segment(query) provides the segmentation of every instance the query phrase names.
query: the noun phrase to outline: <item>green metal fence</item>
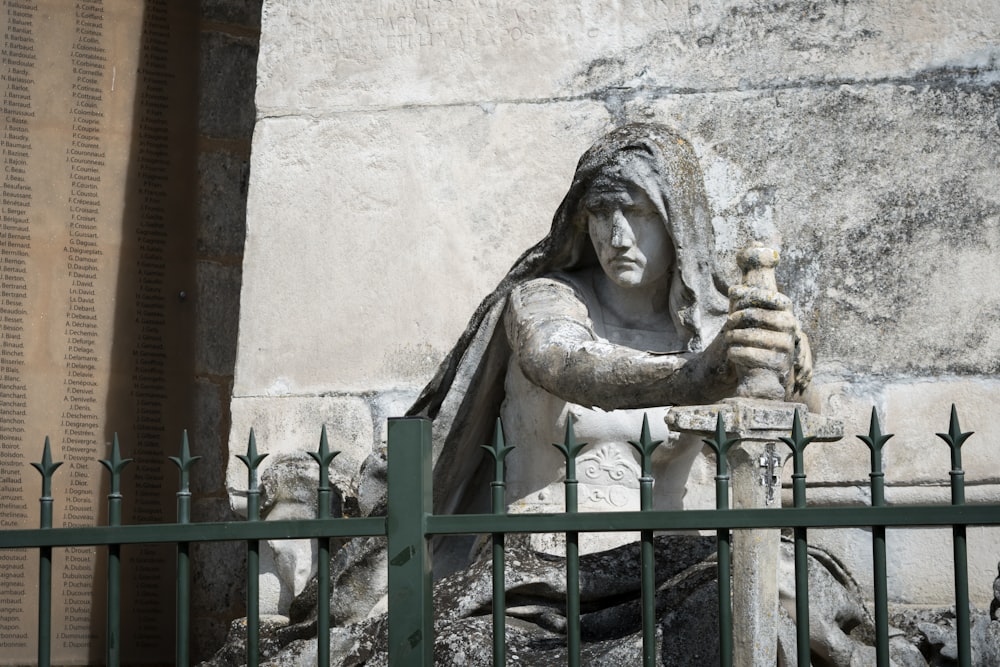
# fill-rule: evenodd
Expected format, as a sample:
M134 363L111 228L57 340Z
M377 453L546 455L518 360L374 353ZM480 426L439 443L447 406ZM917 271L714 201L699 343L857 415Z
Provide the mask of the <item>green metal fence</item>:
M952 503L947 506L886 506L881 453L891 434L883 434L873 409L869 434L859 437L871 450L871 507L807 508L802 454L812 439L803 434L797 415L791 434L782 440L793 450L793 507L782 509L729 509L729 471L726 454L739 441L726 435L720 418L714 437L704 440L717 453L716 510L652 511L650 457L657 445L645 424L638 440L633 442L642 462L641 509L637 512L576 513L575 458L582 448L569 423L564 442L556 445L566 457L566 513L506 515L504 497L504 459L509 452L498 421L494 442L485 448L495 460L496 472L492 486L493 514L435 516L431 509L431 422L418 418L391 419L388 432L389 487L387 516L366 518L331 518L328 468L336 452L329 452L325 428L313 457L320 466L319 515L311 520L261 521L257 470L265 456L258 453L252 432L247 453L239 457L248 468L248 517L246 522L190 523L189 471L197 458L191 456L185 433L179 457L170 457L180 471L176 524L120 525L120 475L130 461L121 458L116 437L110 459L101 462L110 473L109 526L52 528L52 477L61 464L53 461L47 438L41 462L32 464L42 475L40 529L0 531L0 549L38 548L39 568L38 665L50 665L52 549L73 546L96 545L108 548L106 665L118 665L124 638L120 636L120 546L127 544L169 543L177 546L176 664L189 665L190 581L189 544L210 541L244 541L247 546L247 665L259 664L259 622L257 610L258 550L260 539L313 539L318 541L318 665L329 665L330 538L380 536L387 538L389 598L389 664L403 666L432 665L434 644L430 537L451 534L492 534L494 590L494 665L505 665L504 536L509 533L564 533L566 537L566 605L568 664L580 665L578 534L587 532L639 531L641 536L642 665L655 665L655 629L653 533L659 530L717 530L721 663L732 665L733 635L730 582L731 529L792 528L795 539L797 653L799 665L809 665L807 530L819 527L868 527L872 528L877 665L889 666L885 527L946 526L953 530L956 614L959 665L971 667L966 526L1000 524L1000 505L965 505L961 447L971 433L962 433L954 407L948 432L939 435L950 448Z

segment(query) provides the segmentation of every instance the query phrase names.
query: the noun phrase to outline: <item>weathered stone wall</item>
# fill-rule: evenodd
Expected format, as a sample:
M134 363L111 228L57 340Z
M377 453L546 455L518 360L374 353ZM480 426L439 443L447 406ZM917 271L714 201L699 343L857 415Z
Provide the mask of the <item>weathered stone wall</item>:
M242 452L252 424L262 450L314 449L323 422L343 454L334 463L347 476L384 437L385 418L402 412L453 343L474 308L522 250L544 234L582 151L607 129L630 120L653 120L671 125L690 141L701 160L718 236L717 252L730 255L749 238L781 243L780 278L813 341L817 374L809 400L814 409L846 419L848 437L840 444L812 446L806 454L812 498L830 503L866 502L868 452L852 435L865 432L873 404L895 437L886 448L889 501L946 501L949 451L933 434L946 430L950 403L958 404L964 430L978 431L964 448L970 499L999 499L994 409L1000 353L997 245L1000 241L1000 130L998 126L1000 9L990 0L973 0L953 6L922 0L664 2L644 0L531 3L493 0L402 0L301 2L266 0L263 12L230 452ZM894 563L890 590L898 602L947 603L951 593L949 532L889 534ZM999 548L995 533L975 531L972 596L980 606L991 598ZM864 580L866 533L816 531L815 538L835 548ZM245 485L245 469L231 458L227 482L236 492Z
M202 0L200 4L200 44L191 46L199 49L198 164L197 291L192 296L197 308L193 388L196 408L190 434L193 454L202 457L192 472L193 514L194 521L222 521L234 518L225 489L225 471L230 423L229 410L235 361L251 138L254 121L254 92L261 0ZM226 543L205 543L194 546L195 581L192 613L193 655L201 659L211 654L223 642L231 619L245 614L245 584L241 572L245 558L245 546Z

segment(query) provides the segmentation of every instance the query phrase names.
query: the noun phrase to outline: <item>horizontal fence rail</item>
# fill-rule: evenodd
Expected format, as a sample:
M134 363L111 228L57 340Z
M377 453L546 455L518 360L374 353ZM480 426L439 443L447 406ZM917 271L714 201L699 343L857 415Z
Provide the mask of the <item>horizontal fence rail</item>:
M179 457L170 457L180 470L177 523L146 525L120 525L120 476L130 461L120 457L116 436L110 459L101 462L110 474L109 526L52 528L52 478L61 464L52 460L50 442L46 439L41 462L33 464L42 476L40 529L0 530L0 549L39 549L38 665L51 663L51 561L53 548L97 545L109 549L106 665L119 665L123 640L119 632L120 605L119 562L121 545L168 543L177 546L176 664L189 664L190 582L189 545L196 542L245 541L248 550L247 665L259 665L259 621L256 610L258 568L255 556L260 540L313 539L319 544L318 581L318 665L329 665L330 538L383 537L387 540L389 567L389 657L392 665L431 665L434 656L430 538L437 535L492 534L494 588L494 665L505 665L504 536L510 533L561 533L567 535L567 624L568 665L580 664L579 611L579 555L575 547L580 532L641 532L642 665L656 664L652 537L655 530L716 531L718 547L721 664L732 665L732 626L729 566L731 530L789 528L795 530L798 663L809 664L808 584L806 554L808 529L855 527L872 528L877 665L889 665L885 555L886 527L950 527L953 533L959 665L971 667L966 527L1000 525L1000 504L965 505L961 447L971 433L962 433L954 407L948 432L939 435L952 450L952 505L885 506L881 451L892 434L883 434L873 409L870 434L858 437L872 449L871 507L808 507L801 454L811 439L803 434L797 417L789 438L781 438L793 450L793 506L781 509L729 509L727 453L738 441L727 437L720 419L714 437L704 440L717 454L716 510L652 510L649 459L658 442L650 440L647 425L634 445L642 462L641 511L575 513L575 475L572 463L586 443L577 443L569 423L564 443L557 445L567 459L567 512L552 514L506 514L503 459L513 448L505 444L499 421L492 444L484 447L495 462L492 514L433 515L430 422L417 418L389 420L389 497L386 517L330 518L329 465L338 452L330 452L324 427L318 451L312 454L321 470L317 496L319 511L315 519L260 521L257 471L266 455L258 453L252 431L246 455L239 456L248 468L248 520L237 522L190 523L189 471L198 457L191 457L185 433Z
M778 513L771 509L683 510L637 512L605 512L495 515L489 514L434 515L426 517L426 535L455 535L499 532L514 533L615 532L768 528L913 527L950 527L954 525L1000 525L1000 505L984 504L957 507L937 505L889 506L882 507L784 508ZM64 528L0 530L1 549L190 542L216 542L249 540L316 539L332 537L386 537L386 517L369 517L233 522L178 523Z

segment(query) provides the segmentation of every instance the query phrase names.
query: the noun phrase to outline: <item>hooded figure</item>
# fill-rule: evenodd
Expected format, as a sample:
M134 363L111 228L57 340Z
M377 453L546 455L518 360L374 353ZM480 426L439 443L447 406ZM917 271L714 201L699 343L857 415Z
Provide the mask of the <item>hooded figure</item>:
M548 236L524 253L475 311L465 331L408 414L433 418L434 513L487 512L492 469L479 446L490 443L497 416L503 413L507 444L518 448L507 458L510 511L559 511L550 488L564 473L549 443L563 440L559 430L571 416L591 447L578 456L581 510L600 509L600 503L627 510L632 502L628 473L636 469L627 440L638 438L642 414L647 411L653 438L666 440L654 490L654 504L677 507L700 444L670 437L661 417L667 405L712 403L734 392L735 377L728 359L736 348L760 349L760 333L768 342L762 347L795 364L797 387L808 382L808 351L787 297L774 293L754 293L749 305L729 314L728 285L735 283L735 267L717 265L710 213L700 168L689 143L660 125L633 124L616 129L597 141L580 159L571 187L556 212ZM334 556L330 622L343 628L356 624L362 633L384 627L376 617L385 610L386 545L381 537L351 540ZM550 555L558 545L511 539L526 566L508 594L508 614L556 628L544 618L561 613L563 568ZM492 589L481 559L469 566L469 540L455 536L438 540L433 561L436 577L454 573L453 589L465 592L455 614L462 618L489 612ZM605 576L636 560L608 550L613 566L599 553L590 555L594 576L583 577L581 595L594 609L634 597L636 583L605 585ZM373 453L361 473L361 497L366 512L377 515L385 509L385 460ZM681 568L678 552L699 560L711 552L711 542L697 537L664 536L702 546L673 553L671 562ZM604 542L583 550L602 551L615 545ZM355 637L355 630L344 629L342 637ZM657 573L671 574L661 561ZM316 609L308 594L305 609ZM528 605L517 612L509 606Z
M580 159L571 186L555 214L549 234L519 258L494 291L481 302L462 336L408 413L434 419L434 512L441 513L484 511L488 477L476 473L483 459L480 446L490 442L496 417L503 412L507 444L519 447L510 456L508 501L516 501L554 479L520 483L514 470L545 470L551 466L531 464L535 456L554 456L548 438L571 415L586 423L586 415L612 415L638 409L713 402L733 393L735 379L727 358L727 337L718 334L729 327L727 289L735 280L735 265L727 273L716 262L714 235L701 171L690 144L662 125L632 124L616 129L597 141ZM782 322L750 320L736 326L773 328L783 335L800 332L786 304L766 304ZM618 435L622 444L638 436L641 417L634 429ZM542 442L520 442L520 437L531 433ZM665 429L658 415L650 417L650 425ZM526 405L533 413L525 420L519 416ZM510 460L522 456L521 466Z

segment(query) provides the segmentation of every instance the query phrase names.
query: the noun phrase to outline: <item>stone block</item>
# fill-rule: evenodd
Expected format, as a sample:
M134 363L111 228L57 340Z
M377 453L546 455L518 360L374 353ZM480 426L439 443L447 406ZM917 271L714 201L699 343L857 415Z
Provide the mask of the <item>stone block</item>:
M191 625L193 653L205 659L220 646L225 639L230 621L245 613L246 579L246 544L239 542L203 542L192 545L193 580L192 593L192 621ZM231 521L238 520L230 508L226 498L203 498L195 501L192 513L195 522Z
M883 469L886 474L886 498L888 503L941 504L950 503L950 449L936 434L948 432L951 404L956 404L962 430L975 432L961 449L969 502L1000 502L994 443L1000 435L991 416L1000 387L994 379L950 377L933 380L899 380L892 382L875 378L853 381L825 382L820 377L811 392L811 408L845 420L844 439L833 443L813 443L807 448L805 460L810 502L821 504L870 504L871 450L856 436L869 434L872 407L878 412L882 434L893 434L883 448ZM787 464L784 471L785 502L790 504L791 467Z
M1000 266L992 259L1000 246L1000 193L995 186L998 149L995 108L1000 92L995 84L966 85L959 78L927 85L836 86L678 96L628 103L625 114L631 119L654 118L677 128L698 151L714 213L718 254L729 255L748 240L779 241L783 259L777 268L778 285L791 297L811 341L818 371L845 372L857 378L896 374L988 374L1000 371L1000 337L994 324L1000 301L995 291L977 288L1000 282Z
M919 528L887 529L887 564L889 600L892 604L948 607L955 600L952 534L949 528L923 529ZM810 530L808 535L810 544L829 550L843 563L870 600L873 593L871 530L859 529ZM967 534L970 602L980 610L988 610L993 596L993 582L997 575L997 555L1000 551L1000 528L970 527Z
M877 409L883 434L894 434L883 448L883 468L886 472L886 502L919 504L924 503L944 504L950 502L950 448L935 434L948 432L952 404L956 405L962 432L975 432L962 447L962 462L967 486L966 495L969 502L995 502L999 501L995 443L1000 437L999 428L992 416L1000 389L1000 383L991 378L946 377L937 379L885 381L874 378L849 382L819 382L812 395L825 413L845 419L845 437L841 442L812 444L807 450L806 469L811 501L823 504L868 504L870 500L870 449L856 436L868 434L872 406ZM790 466L785 467L785 486L790 486Z
M894 433L883 449L887 503L894 505L950 504L950 454L947 445L934 434L948 431L951 403L957 404L962 431L977 431L962 448L967 483L966 498L969 503L1000 503L1000 487L997 483L995 447L998 436L992 415L999 387L996 380L952 377L921 381L865 381L822 384L816 396L826 412L842 415L847 423L844 442L810 444L806 457L810 504L832 505L870 505L870 451L854 434L867 434L871 405L878 409L883 433ZM949 528L907 528L887 530L887 556L890 600L899 604L946 606L954 603L952 532ZM973 604L982 609L989 608L1000 550L1000 528L968 527L970 594ZM832 551L871 596L871 531L866 529L809 530L810 543ZM785 468L784 505L791 504L789 466Z
M236 397L232 403L232 428L229 446L230 457L227 470L227 484L234 507L237 511L245 512L245 492L247 481L247 469L235 456L246 452L250 431L253 427L258 452L264 454L300 451L317 451L322 427L326 426L330 450L342 452L331 463L331 478L351 479L359 469L362 462L372 451L374 436L371 411L366 400L354 397L285 397ZM259 470L262 474L271 462L266 457Z
M261 19L261 11L263 0L201 0L200 5L202 19L215 22L231 24L249 28L259 28Z
M525 99L537 100L593 95L614 96L639 86L671 92L745 90L863 80L876 82L921 75L930 70L987 68L998 53L995 36L1000 28L1000 12L988 1L965 3L960 11L947 10L931 0L886 3L879 0L761 3L752 0L669 3L656 0L497 3L467 0L396 3L360 3L353 0L308 3L268 0L264 7L257 102L262 116L282 115L304 109L332 110Z
M242 257L246 233L246 199L249 177L249 159L227 151L207 151L199 154L198 161L199 187L199 226L197 238L197 249L202 256L221 257Z
M226 376L234 372L237 338L237 326L240 308L239 296L241 281L240 267L228 266L201 260L196 267L197 283L199 287L196 304L197 314L195 359L197 373Z
M224 461L221 435L224 394L216 384L199 378L194 384L194 395L196 420L189 432L189 441L192 455L202 457L193 466L190 479L192 492L196 494L208 494L217 493L224 488Z
M254 119L255 68L258 48L256 40L215 32L203 32L201 38L201 53L199 77L199 130L201 134L218 139L244 139L252 135Z
M365 392L419 387L428 380L463 328L481 298L493 288L519 254L545 234L582 150L607 128L608 117L599 103L570 102L541 108L517 105L391 111L379 114L343 114L327 119L290 118L261 121L257 127L251 170L254 175L248 199L248 226L240 328L241 349L234 388L235 395L320 393L331 390Z
M947 487L951 465L950 448L935 433L948 433L952 403L956 406L961 431L975 433L962 445L961 453L966 485L996 484L999 480L997 442L1000 442L1000 423L996 420L997 399L1000 394L1000 381L993 379L952 379L938 378L890 386L886 391L886 429L897 434L886 446L887 483L907 482L916 485L936 484Z
M827 491L831 483L850 488L861 486L867 490L871 471L870 449L856 436L868 433L872 408L877 407L884 416L884 408L880 391L882 385L874 383L838 381L817 376L808 394L810 409L826 416L844 420L843 438L834 442L816 442L807 446L804 458L807 481L810 485L820 487L810 491L810 496L819 495L814 500L839 503L841 499L832 499ZM789 462L784 469L784 485L790 488L792 467ZM848 501L860 500L851 494Z

